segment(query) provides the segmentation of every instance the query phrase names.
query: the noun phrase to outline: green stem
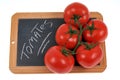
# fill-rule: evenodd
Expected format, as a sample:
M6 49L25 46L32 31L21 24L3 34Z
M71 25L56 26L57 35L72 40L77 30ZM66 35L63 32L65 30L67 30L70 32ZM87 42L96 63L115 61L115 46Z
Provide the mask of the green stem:
M82 25L79 24L80 29L79 27L80 31L78 35L78 40L77 44L73 50L73 54L75 54L76 49L81 45L81 42L80 37L81 37L83 32Z
M91 34L93 29L94 29L94 23L92 23L92 26L88 26L84 28L82 28L82 26L78 20L79 20L80 16L76 15L74 15L72 19L74 19L74 21L77 25L78 23L79 28L79 32L80 31L78 35L78 41L74 49L72 50L74 51L69 51L73 54L71 55L77 54L75 53L78 47L82 44L86 46L86 49L90 49L96 46L96 44L92 45L93 44L89 44L85 42L85 43L80 40L80 38L82 35L84 30L88 29L91 30Z

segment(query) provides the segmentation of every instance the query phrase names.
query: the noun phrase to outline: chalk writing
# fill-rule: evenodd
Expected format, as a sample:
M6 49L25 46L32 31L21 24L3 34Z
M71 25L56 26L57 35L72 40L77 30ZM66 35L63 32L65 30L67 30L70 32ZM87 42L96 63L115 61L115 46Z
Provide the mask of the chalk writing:
M44 50L49 43L50 41L49 39L45 44L41 52L42 54L44 51Z
M43 41L38 51L37 56L39 55L40 51L43 46L43 45L47 39L48 39L52 32L50 32L50 34L49 32Z
M30 36L31 34L30 38L27 38L29 39L25 42L23 44L20 57L20 60L22 60L24 56L26 59L30 59L30 55L34 54L33 53L33 51L36 45L33 44L40 42L39 41L39 40L44 38L43 37L42 35L45 30L49 28L46 27L48 27L52 28L53 24L52 22L48 22L47 20L44 20L43 24L41 24L38 22L34 25L30 32ZM52 33L53 32L49 32L44 39L41 44L36 54L36 56L39 56L40 52L42 54L43 53L45 48L50 42L49 37Z
M28 59L29 59L29 57L24 51L24 50L26 43L24 43L23 46L21 56L20 58L22 61L23 55Z

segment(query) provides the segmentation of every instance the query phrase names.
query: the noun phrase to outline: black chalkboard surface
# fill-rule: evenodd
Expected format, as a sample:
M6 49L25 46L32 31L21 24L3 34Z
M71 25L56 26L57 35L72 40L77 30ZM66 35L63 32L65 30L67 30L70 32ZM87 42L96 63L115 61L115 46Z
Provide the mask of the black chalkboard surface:
M56 45L55 38L55 33L57 29L60 25L64 23L63 17L63 13L61 12L51 12L47 13L17 13L12 16L11 31L10 48L10 62L9 66L11 71L14 73L50 73L50 72L46 67L44 63L44 56L49 47ZM75 66L71 72L103 72L106 67L106 55L105 46L105 42L103 42L102 44L101 42L101 47L104 53L104 57L100 64L93 68L89 69L85 69L80 66L76 65ZM91 18L96 18L100 20L103 20L102 16L100 13L96 12L91 12L90 15Z
M18 43L17 50L18 48L17 55L17 66L43 66L44 64L44 56L46 52L51 46L56 45L55 38L55 33L57 29L60 25L64 23L64 22L63 18L53 18L49 19L47 18L45 19L19 19L18 28L18 41L17 45Z

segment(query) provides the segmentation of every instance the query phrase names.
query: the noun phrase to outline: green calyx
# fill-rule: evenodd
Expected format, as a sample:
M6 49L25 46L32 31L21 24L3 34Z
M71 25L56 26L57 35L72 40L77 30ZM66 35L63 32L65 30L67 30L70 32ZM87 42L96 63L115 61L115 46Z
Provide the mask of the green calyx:
M89 50L97 46L99 44L97 43L92 43L88 44L87 42L83 42L81 43L86 46L84 47L88 50Z
M69 25L69 31L66 33L70 34L70 37L73 37L71 36L78 33L77 30L73 30L71 25L70 27Z
M90 34L92 34L93 30L97 29L94 27L94 23L93 21L91 26L87 26L87 29L90 30Z
M71 51L66 49L66 48L63 47L61 50L62 53L66 56L68 56L69 55Z
M70 19L73 19L76 24L77 24L77 23L81 16L74 14L76 15L72 15L74 16Z

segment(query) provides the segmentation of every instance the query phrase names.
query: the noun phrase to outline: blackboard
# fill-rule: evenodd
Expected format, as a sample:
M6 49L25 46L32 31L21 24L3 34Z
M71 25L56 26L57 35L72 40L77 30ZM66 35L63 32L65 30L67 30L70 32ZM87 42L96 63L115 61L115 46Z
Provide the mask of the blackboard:
M11 30L10 53L10 70L15 73L46 73L50 72L46 67L44 63L44 56L49 47L56 45L55 38L55 33L57 29L60 25L64 23L63 17L63 13L61 12L53 12L49 13L51 12L47 13L17 13L12 16ZM103 50L105 56L104 57L104 58L99 65L98 64L95 68L89 69L84 69L81 67L77 65L75 65L75 66L71 72L100 72L104 70L106 66L106 61L105 42L100 44ZM96 12L91 12L90 14L91 18L96 18L102 20L103 20L102 16L100 13Z
M17 50L18 48L17 53L17 66L44 66L44 56L47 50L52 46L56 45L55 38L55 33L57 29L60 25L64 23L64 22L63 18L55 18L51 19L45 18L47 19L19 19L18 28L18 41L17 45L18 43Z

